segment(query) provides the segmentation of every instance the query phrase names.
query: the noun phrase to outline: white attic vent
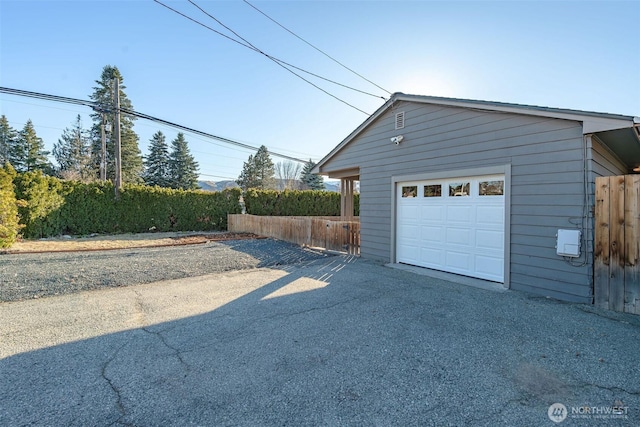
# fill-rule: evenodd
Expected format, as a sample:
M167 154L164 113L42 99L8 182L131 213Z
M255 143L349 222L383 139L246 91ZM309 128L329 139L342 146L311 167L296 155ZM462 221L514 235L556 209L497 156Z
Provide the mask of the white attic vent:
M405 122L404 111L396 113L395 118L395 130L404 128L405 124Z

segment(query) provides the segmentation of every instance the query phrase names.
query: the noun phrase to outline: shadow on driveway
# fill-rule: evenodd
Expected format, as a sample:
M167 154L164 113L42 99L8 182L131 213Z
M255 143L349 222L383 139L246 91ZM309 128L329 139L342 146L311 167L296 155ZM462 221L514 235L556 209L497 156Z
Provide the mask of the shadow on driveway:
M393 269L348 256L327 257L279 268L272 260L264 259L264 268L30 301L0 304L0 337L8 344L0 364L0 425L136 426L183 425L420 425L488 426L505 425L553 425L546 412L555 401L571 407L609 407L620 403L628 409L624 417L589 420L568 417L561 425L638 425L640 404L640 321L635 317L508 292L498 293L472 288ZM26 327L24 316L44 316ZM63 331L79 334L73 342L53 343L73 338ZM250 253L251 245L233 247ZM33 339L30 351L21 350Z

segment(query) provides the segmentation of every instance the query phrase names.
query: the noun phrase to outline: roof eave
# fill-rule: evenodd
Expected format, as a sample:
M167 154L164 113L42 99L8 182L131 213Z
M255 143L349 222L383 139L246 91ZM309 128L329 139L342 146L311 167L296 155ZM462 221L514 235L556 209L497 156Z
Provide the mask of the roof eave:
M544 107L488 101L470 100L407 94L396 92L377 110L332 150L313 168L312 173L328 175L330 171L323 171L324 164L341 150L346 145L397 102L402 101L439 105L488 111L561 119L581 122L583 126L583 134L588 134L613 130L637 127L640 122L640 117L628 116L623 115Z

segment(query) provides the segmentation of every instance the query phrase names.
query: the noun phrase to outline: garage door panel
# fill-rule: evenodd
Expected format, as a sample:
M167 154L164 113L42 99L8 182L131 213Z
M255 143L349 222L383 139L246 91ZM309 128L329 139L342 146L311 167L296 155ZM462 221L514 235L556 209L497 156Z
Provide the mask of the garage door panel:
M482 249L493 249L497 250L502 251L504 247L504 235L502 231L492 230L475 230L476 240L476 247Z
M441 250L429 248L422 247L419 252L421 264L427 267L436 268L444 263L444 252Z
M441 223L445 218L446 211L445 210L445 206L439 205L440 206L422 206L420 209L420 218L421 222L426 223Z
M445 241L444 236L444 228L437 226L431 226L427 225L421 227L420 238L426 242L442 244Z
M452 203L451 205L447 206L446 211L446 218L447 222L452 223L458 222L465 223L470 222L473 215L474 210L472 206L465 204L465 205Z
M405 183L398 184L398 203L396 221L396 257L396 261L500 282L504 281L504 227L505 199L503 194L490 194L489 190L496 191L492 186L488 191L486 182L504 180L504 176L486 176L482 177L468 177ZM450 183L469 182L462 196L449 196ZM402 188L411 186L414 197L402 197ZM441 194L430 190L435 187L444 189ZM480 187L484 188L483 195L478 194Z
M487 225L492 224L499 225L502 229L504 222L504 208L501 206L485 206L479 205L478 207L477 205L476 220L477 223L482 225L487 224Z
M446 231L446 243L448 244L469 246L471 244L472 230L468 228L457 228L449 227Z
M417 223L419 220L418 211L419 213L419 206L415 205L410 205L404 204L399 207L399 215L407 219L408 222L413 222Z
M398 227L398 233L399 237L404 238L410 240L418 240L419 238L420 227L416 224L405 224L405 225Z
M469 253L458 251L445 251L445 265L450 268L458 271L455 272L462 271L467 272L471 270L472 257Z
M476 271L479 277L490 280L494 280L499 281L502 277L504 264L502 259L498 259L494 257L486 257L488 256L477 255L475 259Z
M417 245L403 245L398 247L398 261L402 262L409 263L419 262L421 260L418 257L422 249Z

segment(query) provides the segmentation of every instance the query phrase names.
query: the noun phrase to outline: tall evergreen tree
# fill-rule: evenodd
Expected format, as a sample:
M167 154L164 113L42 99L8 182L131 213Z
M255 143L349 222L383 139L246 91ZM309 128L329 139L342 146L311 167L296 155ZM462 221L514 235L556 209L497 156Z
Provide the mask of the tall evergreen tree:
M258 150L255 155L250 155L247 162L244 163L243 168L239 177L236 181L240 187L244 190L251 188L262 189L276 189L275 168L269 154L266 146L262 145Z
M0 118L0 167L2 167L6 162L10 162L10 157L9 152L11 147L15 144L17 137L17 133L9 124L8 120L4 114Z
M315 166L317 164L309 160L304 166L301 173L301 179L306 189L315 190L324 190L325 186L323 178L321 175L311 173L311 171Z
M187 142L183 133L178 133L177 137L171 143L171 152L169 156L169 172L171 187L181 189L198 189L198 164L190 153Z
M150 141L149 150L149 154L145 161L145 171L143 176L144 180L147 185L156 185L162 187L170 187L169 151L165 136L161 131L155 133Z
M243 164L243 168L236 182L242 189L244 191L245 191L251 188L259 188L259 184L256 177L254 157L253 155L249 155L248 160Z
M83 128L81 116L77 115L76 119L70 128L66 128L58 141L54 145L52 154L59 166L58 171L58 175L64 179L74 179L84 181L89 181L95 178L94 172L91 163L91 143L89 131Z
M37 136L35 129L31 120L28 120L23 129L19 132L14 145L9 150L9 154L10 162L18 172L26 172L39 170L49 175L52 171L52 167L47 157L50 152L44 151L44 144L43 139Z
M122 183L142 183L143 162L141 153L138 144L139 138L133 129L135 117L121 111L120 118ZM108 65L103 68L100 80L96 80L97 85L90 98L98 104L98 109L104 111L112 128L115 121L114 104L114 93L113 84L117 76L119 80L119 96L121 109L133 110L132 104L124 92L126 88L123 83L123 79L117 67ZM91 115L94 122L91 133L92 145L92 165L97 176L99 170L101 154L101 133L102 115L99 111ZM107 179L115 180L115 141L113 131L107 134Z

